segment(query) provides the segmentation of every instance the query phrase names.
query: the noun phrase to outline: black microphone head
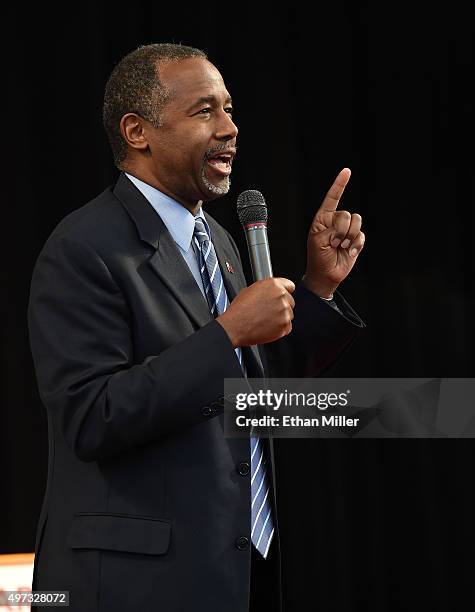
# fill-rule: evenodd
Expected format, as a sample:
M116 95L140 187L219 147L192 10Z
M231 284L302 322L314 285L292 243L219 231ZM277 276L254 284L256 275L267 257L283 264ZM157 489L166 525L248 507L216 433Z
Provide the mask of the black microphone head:
M240 222L244 226L254 223L266 223L268 218L267 209L264 197L258 190L247 190L238 195L237 206L237 211Z

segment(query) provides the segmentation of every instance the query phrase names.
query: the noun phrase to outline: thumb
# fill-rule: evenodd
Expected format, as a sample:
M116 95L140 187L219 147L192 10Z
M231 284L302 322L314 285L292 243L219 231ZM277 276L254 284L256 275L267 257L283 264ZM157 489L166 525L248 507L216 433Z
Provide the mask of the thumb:
M274 280L280 281L280 282L289 293L293 293L295 290L295 285L291 280L281 277L279 277Z
M317 246L321 247L330 245L332 240L335 233L335 229L332 225L331 227L327 228L326 229L316 233L310 233L309 237Z

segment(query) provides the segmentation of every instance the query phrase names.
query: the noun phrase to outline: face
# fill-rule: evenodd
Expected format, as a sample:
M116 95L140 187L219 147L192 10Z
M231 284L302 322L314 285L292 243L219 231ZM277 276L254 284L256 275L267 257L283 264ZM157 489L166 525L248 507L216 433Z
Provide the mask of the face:
M218 70L208 61L201 58L192 58L178 62L164 62L159 66L160 79L171 93L171 97L161 112L161 127L155 128L144 121L144 132L148 147L143 160L157 187L190 209L194 209L199 201L213 200L229 191L232 162L236 151L237 128L233 122L231 97Z

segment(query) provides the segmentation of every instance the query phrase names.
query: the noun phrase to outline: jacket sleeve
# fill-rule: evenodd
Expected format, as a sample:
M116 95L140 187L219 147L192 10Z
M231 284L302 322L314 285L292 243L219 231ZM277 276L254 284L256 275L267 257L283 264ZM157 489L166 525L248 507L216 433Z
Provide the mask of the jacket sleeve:
M340 312L306 288L302 280L297 286L293 296L295 300L294 316L291 333L275 342L263 345L263 359L269 377L309 378L321 375L338 360L364 330L365 324L339 292L335 292L335 302L339 308Z
M92 461L117 454L203 422L224 412L223 379L243 376L240 365L228 336L215 319L180 342L157 355L148 356L143 363L135 363L133 352L133 325L125 298L110 273L105 263L90 245L68 235L52 234L39 256L32 277L28 314L30 342L41 399L58 424L69 446L81 460Z

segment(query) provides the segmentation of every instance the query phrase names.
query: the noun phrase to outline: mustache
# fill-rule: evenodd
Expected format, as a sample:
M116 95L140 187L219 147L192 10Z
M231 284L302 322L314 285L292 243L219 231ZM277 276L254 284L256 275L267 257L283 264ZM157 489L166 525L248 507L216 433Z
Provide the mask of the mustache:
M225 150L227 151L231 150L235 152L236 154L237 150L237 146L234 144L227 143L223 143L223 144L216 147L207 149L205 153L205 159L209 159L208 158L220 153L220 152Z

